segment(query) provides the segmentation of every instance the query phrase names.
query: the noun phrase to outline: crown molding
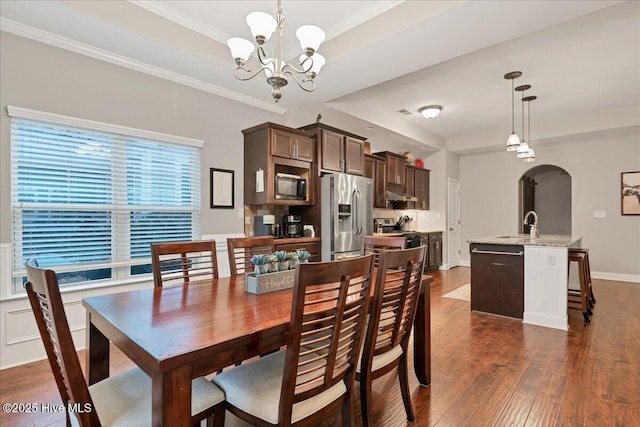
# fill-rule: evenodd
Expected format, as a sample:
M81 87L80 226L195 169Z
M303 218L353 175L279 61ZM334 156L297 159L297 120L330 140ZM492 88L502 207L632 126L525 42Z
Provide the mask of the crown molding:
M0 30L60 48L106 62L143 73L219 96L279 114L284 115L288 109L248 96L193 78L139 61L99 48L45 31L11 20L0 17Z
M377 16L386 12L403 3L406 0L395 0L391 1L376 2L370 6L351 16L347 19L341 20L331 27L326 29L327 35L327 40L334 38L364 23Z
M128 0L131 4L135 5L191 30L201 34L209 38L226 45L226 41L230 36L223 32L200 21L178 11L158 1L150 0Z

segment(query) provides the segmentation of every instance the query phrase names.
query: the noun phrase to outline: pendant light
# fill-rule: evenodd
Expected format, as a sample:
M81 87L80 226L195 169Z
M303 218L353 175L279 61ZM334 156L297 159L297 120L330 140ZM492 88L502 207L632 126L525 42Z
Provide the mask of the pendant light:
M529 85L522 85L515 88L516 91L520 91L522 94L521 102L522 100L522 138L520 143L516 151L516 157L521 159L525 158L528 154L529 150L529 146L525 138L525 130L524 107L524 92L532 87Z
M535 96L528 96L523 98L523 101L527 103L527 113L528 117L527 122L527 129L528 135L527 137L529 146L529 150L527 154L523 159L523 161L528 163L533 162L536 160L534 149L531 147L530 124L530 102L535 100L538 98Z
M519 71L514 71L506 74L504 76L505 79L511 80L512 86L511 96L512 98L512 132L509 136L506 143L506 151L516 151L520 143L520 139L515 131L514 105L514 79L519 78L523 73Z

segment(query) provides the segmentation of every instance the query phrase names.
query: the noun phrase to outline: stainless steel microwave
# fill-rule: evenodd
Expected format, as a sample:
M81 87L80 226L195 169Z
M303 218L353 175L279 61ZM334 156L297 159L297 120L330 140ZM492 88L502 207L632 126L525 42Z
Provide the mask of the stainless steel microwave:
M306 200L307 196L307 180L297 175L278 173L275 176L275 198L283 200Z

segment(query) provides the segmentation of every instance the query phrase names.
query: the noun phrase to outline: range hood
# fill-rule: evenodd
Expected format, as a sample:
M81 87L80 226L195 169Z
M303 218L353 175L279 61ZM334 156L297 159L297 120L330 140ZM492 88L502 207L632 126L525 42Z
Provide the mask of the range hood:
M414 196L408 197L405 195L400 195L396 193L387 190L386 193L386 198L389 202L393 203L395 202L399 203L402 202L402 203L407 202L414 202L418 201L417 197Z

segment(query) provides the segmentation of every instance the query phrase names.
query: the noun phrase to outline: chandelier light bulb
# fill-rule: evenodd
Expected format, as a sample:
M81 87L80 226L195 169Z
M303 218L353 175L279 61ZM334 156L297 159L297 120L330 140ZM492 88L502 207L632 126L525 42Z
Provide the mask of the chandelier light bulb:
M230 50L232 56L237 64L240 60L240 64L244 64L248 59L255 49L254 45L246 39L234 37L227 40L227 44Z
M301 47L307 56L311 56L318 49L320 45L325 39L325 32L320 28L316 26L312 25L303 25L296 30L296 35L300 42Z
M253 36L258 44L261 45L267 42L277 27L276 19L272 16L264 12L252 12L247 16L246 21L250 29Z

